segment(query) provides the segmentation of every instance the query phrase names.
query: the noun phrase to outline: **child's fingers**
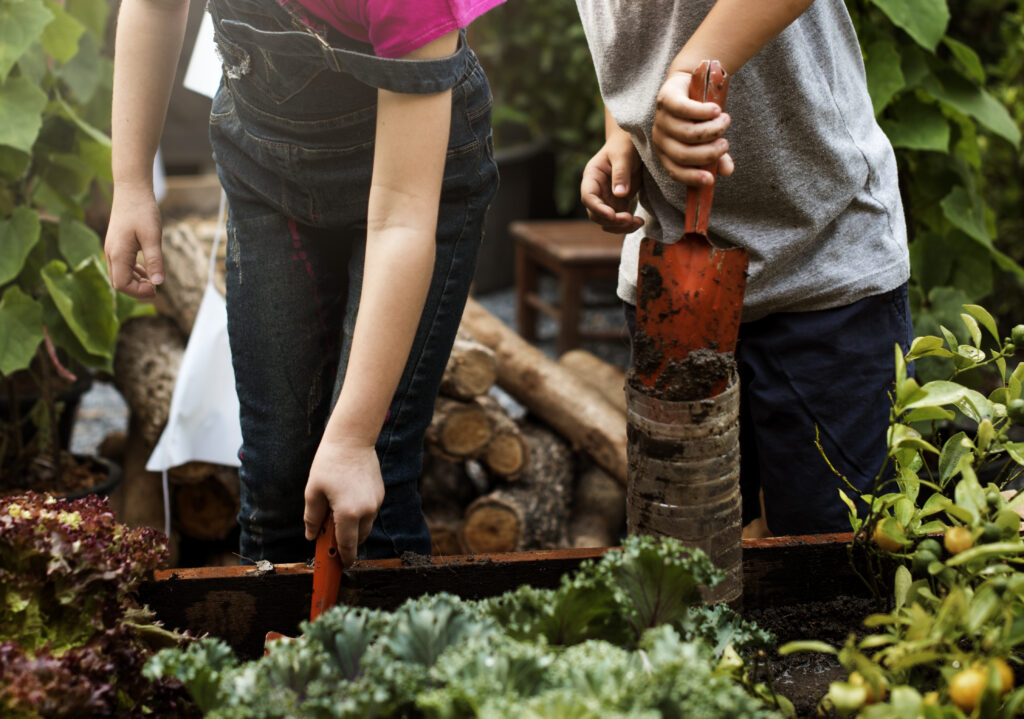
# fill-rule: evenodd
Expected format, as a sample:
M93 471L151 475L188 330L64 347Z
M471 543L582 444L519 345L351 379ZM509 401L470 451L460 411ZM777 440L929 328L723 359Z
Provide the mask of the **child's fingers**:
M728 150L728 142L721 138L709 144L699 145L690 145L668 137L662 137L656 144L656 150L659 160L673 178L686 184L711 184L714 180L712 174L702 168L719 162Z
M317 537L327 512L327 502L325 497L322 492L316 491L307 491L305 498L305 504L303 516L303 520L305 529L305 537L307 541L314 541Z
M339 557L343 567L347 568L355 562L359 543L359 522L353 517L335 511L334 515L336 539L338 545Z

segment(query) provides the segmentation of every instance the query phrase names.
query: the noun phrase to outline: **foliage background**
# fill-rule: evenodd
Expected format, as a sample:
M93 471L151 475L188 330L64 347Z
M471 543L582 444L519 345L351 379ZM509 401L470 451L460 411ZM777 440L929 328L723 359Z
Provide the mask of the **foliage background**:
M1024 2L1014 0L846 0L860 37L875 114L896 148L911 240L913 307L918 334L935 334L940 324L958 328L962 303L985 301L1001 318L1014 313L1020 301L1024 254L1024 200L1021 189L1024 165L1019 147L1024 116ZM500 147L526 139L548 139L557 161L556 200L562 213L579 212L578 181L584 164L603 142L603 121L599 90L573 0L516 0L491 11L473 26L473 43L494 86L496 145Z

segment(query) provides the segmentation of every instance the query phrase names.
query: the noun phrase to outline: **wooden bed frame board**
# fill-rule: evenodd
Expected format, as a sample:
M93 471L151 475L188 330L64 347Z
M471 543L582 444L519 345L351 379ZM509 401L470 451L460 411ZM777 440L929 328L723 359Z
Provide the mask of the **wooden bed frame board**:
M312 569L302 563L277 565L272 572L262 573L252 566L164 569L140 587L139 597L167 627L223 638L244 659L262 655L265 633L272 630L295 636L302 620L308 619L312 592ZM407 599L430 593L447 592L469 600L495 596L525 584L540 588L556 588L563 575L576 569L584 560L595 559L616 548L590 548L480 555L434 557L411 563L397 559L360 561L344 573L338 603L392 611ZM854 535L847 533L743 540L743 609L755 609L826 600L839 596L869 596L869 592L850 564L849 549Z

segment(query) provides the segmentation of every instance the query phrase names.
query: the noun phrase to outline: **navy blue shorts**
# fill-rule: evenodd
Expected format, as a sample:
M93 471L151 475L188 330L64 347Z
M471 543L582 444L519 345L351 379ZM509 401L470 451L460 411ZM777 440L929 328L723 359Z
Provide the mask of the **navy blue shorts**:
M913 336L906 283L895 290L860 300L847 306L822 311L779 313L741 325L736 357L741 384L741 481L745 524L760 515L758 492L764 490L766 522L773 535L792 535L850 531L848 509L837 494L843 483L828 466L829 462L857 488L869 490L886 459L886 437L894 378L894 347L898 342L906 351ZM631 332L635 324L635 308L627 304L626 313ZM828 463L815 445L816 426Z

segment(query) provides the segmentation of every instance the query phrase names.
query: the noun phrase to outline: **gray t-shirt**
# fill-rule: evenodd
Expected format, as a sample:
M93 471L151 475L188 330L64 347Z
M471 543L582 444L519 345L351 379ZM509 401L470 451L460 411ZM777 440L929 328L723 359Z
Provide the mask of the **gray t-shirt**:
M801 16L731 77L726 109L733 119L726 133L736 168L733 176L717 180L708 231L716 246L745 246L751 256L743 319L750 322L772 312L817 310L840 306L896 288L909 278L905 225L892 146L874 119L858 42L843 0L817 0ZM576 0L595 64L604 102L620 127L630 132L645 166L641 201L648 223L626 239L620 271L619 296L635 304L638 243L643 235L674 243L684 232L685 187L671 179L654 155L651 140L656 95L674 58L714 4L714 0Z

